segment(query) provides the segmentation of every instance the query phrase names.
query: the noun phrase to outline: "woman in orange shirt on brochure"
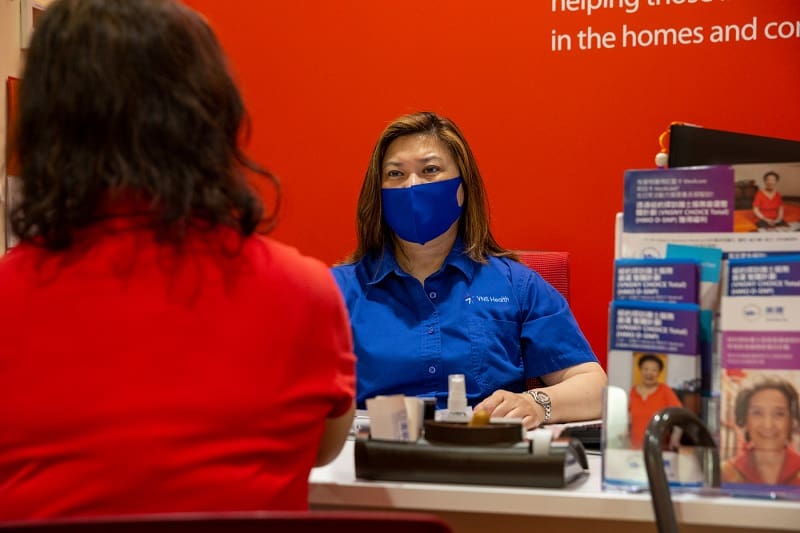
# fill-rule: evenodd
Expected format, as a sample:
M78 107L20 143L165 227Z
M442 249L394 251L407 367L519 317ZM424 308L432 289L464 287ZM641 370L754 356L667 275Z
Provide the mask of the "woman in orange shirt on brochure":
M792 437L800 425L800 410L797 391L789 382L775 377L760 382L752 387L742 389L737 395L734 408L735 424L744 431L744 443L735 457L729 459L724 462L721 469L721 480L726 483L744 483L795 486L800 486L800 455L792 447Z
M631 447L641 448L646 427L654 414L667 407L682 407L681 401L668 385L658 381L664 366L662 359L653 354L643 354L637 362L641 378L640 382L631 388L629 401L630 421L630 433Z
M758 190L754 196L753 205L753 212L757 218L756 227L765 229L788 226L784 219L784 210L782 197L776 188L780 178L778 174L772 170L764 174L763 179L764 187Z

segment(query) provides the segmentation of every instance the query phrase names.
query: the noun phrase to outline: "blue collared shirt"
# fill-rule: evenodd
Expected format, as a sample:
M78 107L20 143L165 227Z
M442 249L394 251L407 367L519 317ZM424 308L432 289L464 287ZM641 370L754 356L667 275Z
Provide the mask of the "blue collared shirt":
M401 270L390 250L378 257L365 257L355 264L334 267L332 271L349 310L357 359L357 404L363 409L366 399L383 394L399 394L437 397L439 408L446 405L449 374L465 374L468 403L474 405L498 389L520 392L525 390L525 378L537 377L581 363L597 361L563 297L535 272L520 263L506 258L490 257L488 264L477 263L463 253L463 243L458 240L440 270L427 278L424 284Z

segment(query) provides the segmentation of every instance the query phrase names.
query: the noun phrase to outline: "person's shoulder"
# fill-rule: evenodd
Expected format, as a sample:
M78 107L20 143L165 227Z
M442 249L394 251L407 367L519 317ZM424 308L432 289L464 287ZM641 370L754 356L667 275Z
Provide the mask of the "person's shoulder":
M800 480L800 453L791 446L786 447L786 455L784 461L786 469L787 467L790 471L794 471L796 475L796 479Z
M487 265L503 272L512 278L527 278L536 277L537 273L535 271L518 261L509 257L491 255L493 256L489 256Z
M744 482L744 478L736 466L734 457L723 462L720 468L720 477L723 482L734 483L740 483Z
M681 407L682 403L680 399L671 386L666 383L661 382L659 386L662 396L667 404L672 407Z
M508 257L498 256L490 256L488 266L493 267L503 273L507 278L511 284L524 292L531 291L538 292L543 290L546 291L552 288L549 284L538 272L517 260Z
M0 287L12 287L16 284L15 279L19 275L21 256L19 249L13 248L7 252L4 256L0 257Z
M0 282L10 279L23 274L29 271L32 265L38 262L38 258L48 252L42 248L26 242L22 242L10 249L2 256L0 256Z
M357 270L361 262L356 262L354 263L345 263L337 264L331 267L331 271L337 280L348 281L354 279L357 275Z
M292 262L299 262L303 264L314 264L321 263L321 261L310 256L304 255L295 247L276 240L271 237L263 235L254 235L247 239L247 243L251 245L259 248L274 258Z
M3 256L0 256L0 272L9 272L15 269L19 263L21 254L24 255L24 251L21 246L15 246L7 251Z
M319 259L301 253L297 248L280 242L266 236L256 235L246 239L245 244L258 267L274 279L279 279L284 283L312 288L327 287L332 286L332 278L328 267Z
M368 258L365 257L355 262L339 264L334 266L330 269L336 282L347 301L364 293L369 289L367 287L370 276L367 271L374 267ZM371 267L367 264L370 263Z

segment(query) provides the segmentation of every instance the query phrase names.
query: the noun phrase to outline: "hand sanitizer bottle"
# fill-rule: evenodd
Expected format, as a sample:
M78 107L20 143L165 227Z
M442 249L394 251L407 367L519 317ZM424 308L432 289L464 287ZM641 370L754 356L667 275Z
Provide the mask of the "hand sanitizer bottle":
M465 378L463 374L452 374L448 376L448 400L447 404L448 412L448 418L451 419L455 417L462 417L466 419L468 416L468 408L465 387Z

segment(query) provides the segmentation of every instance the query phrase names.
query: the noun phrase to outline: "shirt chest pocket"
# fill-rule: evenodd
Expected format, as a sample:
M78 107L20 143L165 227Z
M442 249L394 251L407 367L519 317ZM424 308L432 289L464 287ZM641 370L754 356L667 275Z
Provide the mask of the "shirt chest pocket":
M518 322L497 319L472 317L467 320L473 370L477 380L487 390L492 390L519 379L522 373L522 365L520 343L521 328Z

